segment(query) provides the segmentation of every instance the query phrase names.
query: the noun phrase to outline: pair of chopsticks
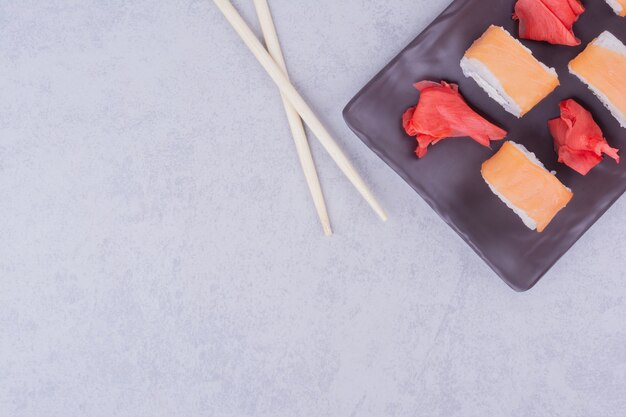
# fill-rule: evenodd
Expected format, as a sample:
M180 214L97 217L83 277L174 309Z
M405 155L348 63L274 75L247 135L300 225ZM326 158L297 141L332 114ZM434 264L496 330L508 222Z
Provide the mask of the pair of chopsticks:
M291 129L297 149L301 165L311 193L325 234L329 236L332 232L320 184L302 123L302 119L308 126L344 174L382 220L387 221L386 214L366 184L333 138L289 80L285 63L269 8L267 0L254 0L254 2L268 49L266 50L229 0L213 0L216 5L278 87L281 93Z

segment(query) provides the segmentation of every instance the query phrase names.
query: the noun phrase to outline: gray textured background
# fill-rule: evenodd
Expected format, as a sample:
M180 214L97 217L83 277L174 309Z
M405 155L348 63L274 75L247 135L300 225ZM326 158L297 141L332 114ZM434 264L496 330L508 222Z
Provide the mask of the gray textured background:
M171 416L261 417L296 416L362 417L397 416L624 416L626 412L626 297L624 247L626 200L621 199L533 290L521 295L510 290L403 182L352 135L342 121L341 110L358 89L448 4L447 0L380 1L368 0L316 1L270 0L294 82L330 127L392 216L386 225L378 220L315 141L312 145L336 234L324 239L311 205L275 88L209 0L24 0L0 2L0 417ZM258 27L250 1L236 2L246 17Z

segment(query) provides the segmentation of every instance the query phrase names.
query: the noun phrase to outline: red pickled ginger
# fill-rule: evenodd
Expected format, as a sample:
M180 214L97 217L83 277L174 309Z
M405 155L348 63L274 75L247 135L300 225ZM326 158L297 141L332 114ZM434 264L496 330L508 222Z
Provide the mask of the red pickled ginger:
M552 44L572 46L580 45L581 41L575 35L573 31L573 26L580 16L585 10L579 0L518 0L515 6L515 13L512 18L519 20L519 30L520 38L539 41L545 41Z
M549 128L554 140L555 149L559 157L559 162L563 163L584 176L602 161L603 153L614 159L619 163L618 149L611 148L604 137L601 129L594 120L590 112L585 109L573 99L568 99L560 103L561 116L548 122Z
M439 83L428 81L422 81L415 84L415 88L420 91L420 97L417 106L409 108L404 114L402 118L403 127L408 135L416 137L418 144L416 153L419 158L425 157L429 146L447 138L468 136L484 146L490 146L490 141L503 139L506 135L506 131L490 123L470 108L460 93L456 84L449 84L443 81Z

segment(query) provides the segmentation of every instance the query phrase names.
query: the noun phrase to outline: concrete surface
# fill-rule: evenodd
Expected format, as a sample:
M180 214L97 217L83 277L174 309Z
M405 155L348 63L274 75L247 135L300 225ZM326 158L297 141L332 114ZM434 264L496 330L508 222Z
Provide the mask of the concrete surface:
M626 416L626 274L625 270L626 200L622 199L530 293L511 292L405 184L352 135L342 121L341 110L355 92L447 5L447 0L380 1L368 0L270 1L294 82L325 120L392 216L387 224L380 223L316 142L312 144L336 234L324 239L308 197L276 89L208 0L22 0L0 4L0 417L320 416L341 417L419 416ZM240 0L236 5L257 28L251 2Z

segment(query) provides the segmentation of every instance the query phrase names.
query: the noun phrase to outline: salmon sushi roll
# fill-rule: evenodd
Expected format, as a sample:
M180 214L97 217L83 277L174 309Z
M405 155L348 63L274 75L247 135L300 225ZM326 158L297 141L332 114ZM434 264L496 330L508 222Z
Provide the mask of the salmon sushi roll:
M586 84L618 121L622 127L626 127L626 46L610 32L605 31L587 46L569 65L569 71Z
M509 112L517 117L522 117L559 86L559 80L555 69L548 67L535 58L530 50L523 45L502 27L492 25L487 30L466 52L461 62L461 67L465 76L474 79L483 90Z
M491 158L483 163L481 173L484 179L492 191L510 208L518 215L529 229L543 232L559 211L563 209L572 199L573 193L558 180L555 175L549 172L533 153L530 152L523 146L510 141L504 143L500 150Z

